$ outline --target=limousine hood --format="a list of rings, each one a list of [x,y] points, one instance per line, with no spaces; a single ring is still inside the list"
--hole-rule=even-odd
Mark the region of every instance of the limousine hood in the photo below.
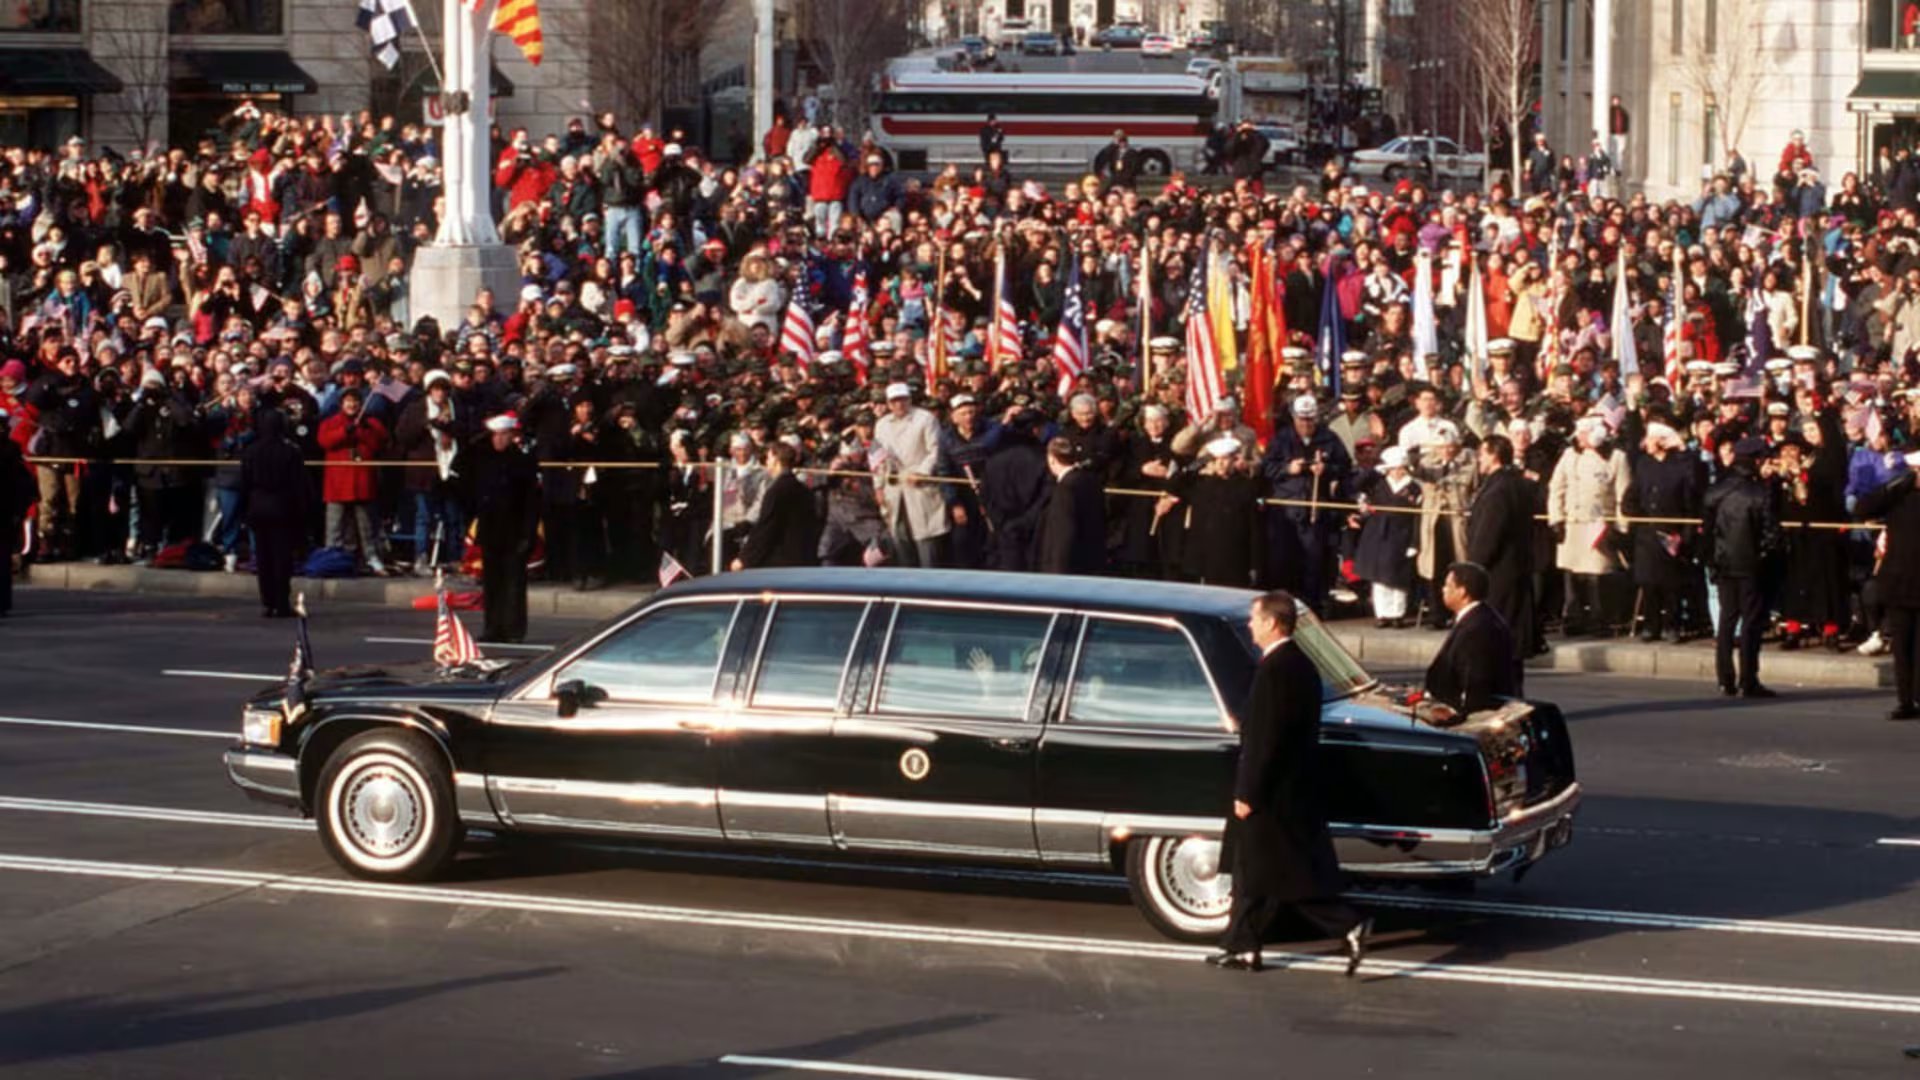
[[[1327,710],[1327,719],[1333,722],[1396,730],[1410,730],[1422,727],[1410,710],[1385,693],[1369,692],[1332,703]]]
[[[501,676],[514,665],[480,667],[473,665],[444,670],[428,660],[415,663],[349,666],[318,671],[308,678],[304,693],[310,702],[376,696],[383,702],[429,700],[486,701],[498,696],[505,686]],[[285,700],[285,687],[276,687],[259,697]]]

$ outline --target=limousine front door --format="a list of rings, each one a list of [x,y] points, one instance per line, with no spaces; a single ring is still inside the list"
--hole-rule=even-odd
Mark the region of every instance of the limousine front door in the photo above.
[[[709,734],[720,712],[715,703],[716,685],[731,633],[751,633],[735,627],[741,606],[730,599],[659,606],[601,639],[546,679],[537,680],[527,697],[497,704],[486,728],[485,763],[490,795],[505,821],[518,828],[631,833],[673,838],[718,839],[721,835]],[[557,688],[576,682],[587,691],[576,713],[563,717]]]
[[[1056,616],[1046,611],[908,603],[894,609],[874,648],[864,651],[858,663],[854,713],[836,721],[826,767],[829,786],[828,806],[835,844],[847,850],[1024,860],[1036,858],[1032,818],[1034,753],[1041,730],[1033,698],[1048,651]]]

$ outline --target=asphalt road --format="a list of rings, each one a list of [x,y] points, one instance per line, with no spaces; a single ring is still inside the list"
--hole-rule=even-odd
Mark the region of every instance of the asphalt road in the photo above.
[[[284,672],[291,632],[232,601],[27,591],[0,636],[0,1072],[9,1077],[758,1077],[842,1075],[1023,1078],[1319,1075],[1847,1077],[1920,1072],[1902,1048],[1920,1042],[1920,848],[1881,842],[1920,837],[1908,764],[1919,731],[1885,722],[1878,694],[1803,692],[1772,703],[1724,703],[1706,688],[1608,677],[1533,675],[1530,690],[1567,708],[1588,795],[1575,841],[1517,886],[1503,879],[1468,893],[1375,893],[1383,937],[1361,979],[1341,978],[1327,942],[1297,941],[1292,963],[1256,977],[1215,972],[1147,928],[1113,879],[653,851],[474,849],[450,884],[372,889],[337,872],[308,828],[228,788],[217,759],[252,677]],[[431,615],[345,608],[316,613],[313,646],[322,666],[426,655]],[[580,624],[544,619],[533,637],[558,641]]]

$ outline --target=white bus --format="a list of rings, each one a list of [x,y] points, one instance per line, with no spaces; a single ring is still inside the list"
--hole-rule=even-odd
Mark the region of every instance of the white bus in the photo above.
[[[927,57],[894,61],[882,78],[880,98],[870,120],[873,134],[902,170],[936,170],[950,162],[969,165],[982,161],[978,135],[988,115],[997,116],[1004,130],[1010,165],[1025,169],[1087,170],[1118,129],[1126,131],[1131,145],[1141,153],[1143,174],[1162,177],[1176,168],[1195,170],[1203,163],[1202,149],[1219,110],[1219,82],[1184,74],[1038,73],[969,73],[942,71]]]

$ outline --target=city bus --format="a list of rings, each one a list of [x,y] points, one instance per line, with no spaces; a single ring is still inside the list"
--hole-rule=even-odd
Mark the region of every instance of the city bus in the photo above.
[[[988,114],[999,117],[1011,165],[1023,169],[1087,170],[1118,129],[1126,131],[1131,145],[1140,152],[1143,174],[1162,177],[1177,169],[1197,170],[1202,164],[1204,143],[1219,115],[1220,81],[1183,74],[1131,74],[1070,72],[982,73],[944,71],[928,57],[895,60],[882,77],[878,102],[870,117],[873,136],[905,171],[936,170],[951,162],[969,166],[982,160],[978,136]]]

